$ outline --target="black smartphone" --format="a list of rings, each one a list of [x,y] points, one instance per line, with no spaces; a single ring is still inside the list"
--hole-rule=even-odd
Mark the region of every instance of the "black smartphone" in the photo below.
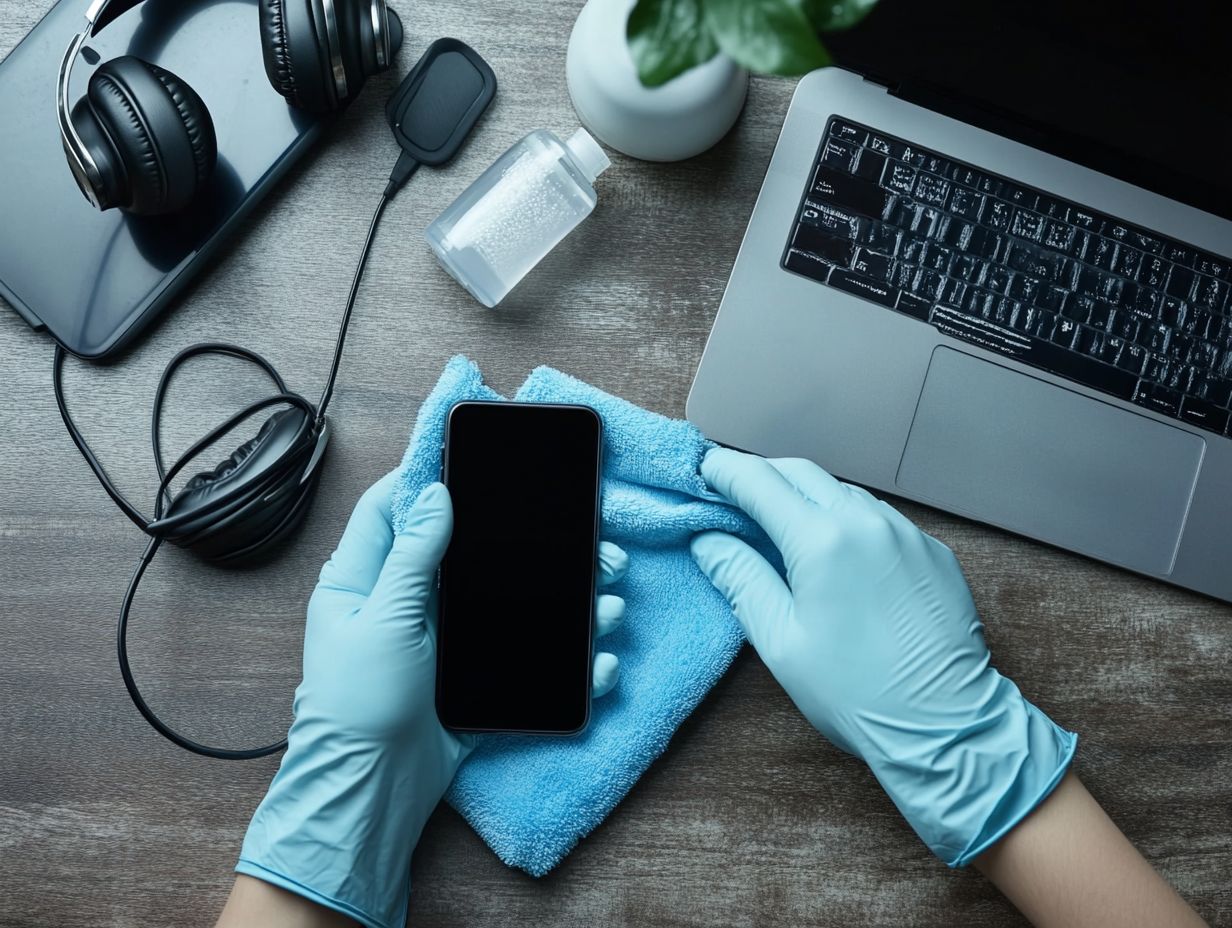
[[[589,406],[467,401],[451,407],[444,438],[442,477],[453,500],[454,530],[440,571],[436,712],[447,729],[571,735],[583,730],[589,720],[603,421]]]

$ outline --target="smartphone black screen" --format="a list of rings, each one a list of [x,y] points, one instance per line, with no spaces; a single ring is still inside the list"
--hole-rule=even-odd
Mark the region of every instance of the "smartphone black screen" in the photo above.
[[[602,428],[600,417],[586,406],[464,402],[452,407],[446,429],[443,476],[453,499],[454,530],[441,570],[436,710],[443,726],[464,730],[573,734],[585,727],[589,716]]]

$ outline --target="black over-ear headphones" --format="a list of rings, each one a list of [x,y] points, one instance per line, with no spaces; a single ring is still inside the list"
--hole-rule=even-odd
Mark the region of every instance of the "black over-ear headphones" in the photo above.
[[[71,171],[85,197],[98,209],[118,208],[145,216],[182,210],[208,182],[217,158],[215,130],[205,103],[185,81],[164,69],[128,54],[105,62],[90,77],[86,96],[70,107],[68,100],[71,71],[86,41],[143,0],[94,0],[85,13],[86,28],[68,44],[59,72],[56,99],[61,139]],[[260,33],[265,70],[273,87],[293,105],[318,114],[338,110],[358,94],[366,78],[387,68],[402,40],[402,25],[383,0],[259,0]]]
[[[373,214],[339,328],[332,365],[322,395],[316,404],[291,391],[269,361],[248,349],[224,343],[200,343],[178,353],[165,368],[155,395],[151,432],[159,485],[151,518],[136,507],[116,488],[70,415],[63,392],[64,348],[57,346],[52,370],[58,408],[72,439],[112,500],[150,539],[124,595],[118,626],[117,649],[122,678],[136,707],[155,729],[177,745],[200,754],[223,759],[250,759],[285,748],[285,739],[256,749],[232,750],[204,746],[178,733],[160,720],[142,697],[129,667],[126,643],[129,612],[139,583],[160,546],[167,541],[218,564],[238,566],[253,563],[276,547],[303,519],[318,483],[329,430],[326,417],[359,284],[384,207],[415,169],[414,160],[400,160]],[[141,0],[95,0],[87,12],[87,30],[73,39],[61,65],[57,97],[65,152],[82,192],[100,210],[116,206],[138,213],[166,212],[186,205],[207,180],[215,160],[214,129],[204,105],[187,84],[168,71],[129,55],[106,62],[92,75],[87,96],[69,112],[65,100],[70,69],[86,38]],[[336,109],[355,96],[367,76],[388,66],[402,39],[401,25],[382,0],[260,0],[260,20],[266,68],[273,85],[293,103],[321,111]],[[168,468],[163,459],[160,434],[162,408],[171,378],[186,361],[203,354],[220,354],[247,360],[264,370],[277,391],[239,411],[196,442]],[[254,415],[276,406],[286,407],[269,416],[256,434],[210,471],[196,474],[174,495],[170,483],[198,455]]]
[[[161,545],[167,541],[218,564],[239,566],[252,563],[271,552],[303,520],[318,484],[330,427],[326,418],[356,297],[377,228],[386,206],[421,164],[440,165],[451,159],[494,96],[496,77],[479,55],[455,38],[434,41],[387,104],[386,115],[402,150],[372,216],[341,319],[332,362],[322,395],[315,405],[291,390],[269,362],[253,351],[225,343],[201,343],[179,352],[167,366],[156,389],[150,434],[159,481],[152,518],[141,511],[114,485],[68,411],[63,388],[64,347],[57,345],[53,365],[53,384],[58,408],[70,436],[109,496],[135,525],[150,537],[123,597],[117,628],[117,653],[122,679],[137,709],[160,734],[185,749],[219,759],[247,759],[268,755],[286,747],[286,740],[242,751],[210,747],[187,738],[163,723],[143,699],[130,670],[126,645],[129,613],[140,581]],[[276,392],[245,407],[210,431],[167,467],[162,455],[161,416],[168,386],[176,371],[189,360],[203,354],[224,354],[256,364],[273,382]],[[356,79],[336,73],[311,85],[298,79],[305,60],[296,57],[297,38],[265,17],[296,7],[300,14],[321,4],[345,11],[353,0],[262,0],[263,27],[290,39],[273,52],[267,38],[266,54],[284,88],[292,88],[311,105],[328,99],[333,106],[355,92],[370,66],[390,60],[374,56],[357,72],[347,60],[341,69]],[[256,434],[210,471],[196,474],[176,493],[170,484],[188,464],[225,435],[260,412],[285,406],[268,417]],[[138,62],[136,73],[146,73],[182,105],[185,86]],[[373,49],[378,46],[362,21],[351,24]],[[374,24],[378,6],[384,0],[370,0]],[[331,47],[317,35],[317,51]],[[393,34],[395,50],[401,39],[400,27]],[[65,64],[81,44],[78,36]],[[322,68],[330,59],[321,56],[317,62]],[[427,103],[416,105],[421,90]]]

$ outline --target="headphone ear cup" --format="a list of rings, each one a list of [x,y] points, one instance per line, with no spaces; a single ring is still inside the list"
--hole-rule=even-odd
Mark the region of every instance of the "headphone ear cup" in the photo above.
[[[353,98],[358,95],[366,78],[384,69],[378,66],[376,58],[376,43],[372,19],[374,6],[383,6],[383,0],[333,0],[339,28],[341,51],[348,78],[348,97]]]
[[[384,0],[259,0],[259,19],[265,69],[272,86],[293,105],[311,112],[322,113],[336,110],[359,94],[366,78],[388,67],[393,50],[392,35],[381,37],[383,64],[378,61],[377,46],[378,38],[374,31],[374,17],[387,30],[397,29],[399,45],[401,38],[401,23],[391,27]],[[334,61],[331,53],[329,21],[332,17],[339,63],[345,76],[346,94],[340,97],[334,73]]]
[[[342,54],[348,78],[348,99],[358,95],[366,79],[389,68],[394,54],[402,40],[401,22],[393,11],[388,9],[385,0],[333,0],[338,20]],[[378,36],[376,29],[379,25],[381,32]]]
[[[296,107],[315,113],[327,113],[338,107],[331,70],[323,14],[315,15],[310,5],[314,0],[259,0],[259,20],[265,70],[273,88]]]
[[[129,201],[127,175],[108,134],[103,130],[87,97],[82,97],[72,109],[70,118],[74,127],[85,146],[89,151],[99,173],[101,183],[91,182],[100,209],[107,210]]]
[[[268,79],[275,90],[290,102],[298,105],[297,90],[292,73],[282,0],[260,0],[258,14],[264,66]]]
[[[130,55],[106,61],[90,78],[85,104],[115,157],[108,169],[114,177],[104,183],[112,187],[112,203],[130,212],[145,215],[169,213],[187,206],[212,175],[217,156],[214,126],[204,103],[188,84],[170,72]]]

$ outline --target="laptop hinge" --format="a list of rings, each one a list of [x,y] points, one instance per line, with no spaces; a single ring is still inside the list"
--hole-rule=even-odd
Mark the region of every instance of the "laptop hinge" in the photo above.
[[[900,84],[899,80],[874,73],[861,71],[857,73],[867,82],[872,83],[885,89],[892,94],[896,95]]]

